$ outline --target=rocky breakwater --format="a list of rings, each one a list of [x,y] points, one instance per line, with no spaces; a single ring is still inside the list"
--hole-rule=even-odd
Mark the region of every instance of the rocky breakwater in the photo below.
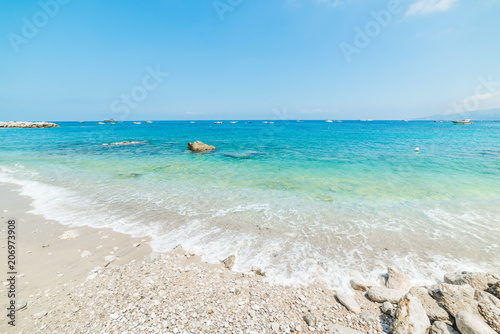
[[[8,122],[0,122],[0,128],[45,128],[60,127],[58,124],[46,122],[17,122],[12,121]]]
[[[208,145],[200,141],[196,141],[192,143],[190,141],[188,144],[188,149],[194,152],[207,152],[212,151],[216,149],[214,146]]]
[[[477,273],[469,272],[451,273],[444,275],[443,283],[420,287],[412,286],[404,273],[393,267],[389,267],[384,287],[380,286],[372,286],[365,295],[371,300],[381,304],[381,311],[393,318],[389,333],[400,334],[489,334],[500,333],[500,296],[498,287],[500,286],[500,275],[489,273]],[[352,281],[351,286],[358,291],[367,291],[358,281]]]

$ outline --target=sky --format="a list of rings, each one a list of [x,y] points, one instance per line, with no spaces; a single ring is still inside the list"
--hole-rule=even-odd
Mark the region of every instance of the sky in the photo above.
[[[122,120],[267,119],[407,119],[441,113],[451,113],[500,107],[500,0],[371,0],[152,0],[148,1],[130,0],[47,0],[33,1],[0,1],[0,120],[99,120],[110,117]]]

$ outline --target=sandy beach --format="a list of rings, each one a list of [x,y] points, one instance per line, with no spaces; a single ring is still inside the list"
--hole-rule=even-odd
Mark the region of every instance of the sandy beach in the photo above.
[[[227,269],[223,264],[217,265],[202,263],[198,256],[179,247],[167,253],[151,253],[147,238],[135,238],[106,229],[65,226],[30,213],[30,199],[19,195],[17,185],[1,184],[0,189],[2,225],[1,238],[6,239],[6,221],[14,218],[17,224],[17,253],[18,259],[17,298],[26,301],[27,306],[17,311],[15,329],[6,325],[8,320],[4,312],[1,318],[1,331],[7,333],[94,333],[98,332],[161,333],[247,333],[298,332],[325,331],[335,324],[345,325],[365,333],[377,333],[383,330],[382,323],[390,318],[380,313],[379,305],[359,294],[354,297],[365,312],[362,317],[349,311],[334,298],[335,292],[318,285],[306,287],[293,287],[271,286],[263,281],[264,277],[253,272],[239,273]],[[2,305],[6,305],[6,283],[1,288]],[[303,318],[310,313],[315,317],[310,327]],[[6,256],[6,249],[2,243],[2,251]],[[5,262],[2,268],[7,271]]]

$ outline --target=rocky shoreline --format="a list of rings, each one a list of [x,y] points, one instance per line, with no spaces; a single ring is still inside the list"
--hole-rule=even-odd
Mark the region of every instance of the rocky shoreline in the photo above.
[[[44,327],[53,331],[87,333],[106,332],[201,333],[316,333],[359,334],[392,333],[397,334],[500,334],[500,275],[488,273],[452,273],[445,275],[443,283],[421,287],[412,286],[406,276],[398,268],[390,267],[384,277],[385,285],[374,286],[359,279],[352,279],[353,295],[340,291],[332,291],[320,285],[304,287],[287,287],[270,285],[264,281],[265,274],[257,270],[244,273],[237,273],[230,270],[234,257],[230,257],[217,265],[203,263],[197,255],[178,246],[169,253],[152,253],[142,261],[134,261],[121,266],[112,266],[109,261],[89,272],[85,282],[63,292],[69,296],[67,302],[54,310],[40,313],[51,324]]]
[[[10,121],[8,122],[0,122],[0,128],[44,128],[61,127],[57,124],[48,122],[30,122],[14,121]]]

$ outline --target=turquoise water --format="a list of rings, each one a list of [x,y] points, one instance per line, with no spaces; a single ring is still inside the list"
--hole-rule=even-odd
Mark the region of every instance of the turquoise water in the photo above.
[[[110,227],[130,234],[151,236],[153,249],[160,251],[168,250],[180,243],[186,249],[193,249],[207,261],[216,262],[231,254],[237,254],[236,270],[244,271],[256,267],[264,269],[269,281],[284,284],[306,284],[319,280],[330,286],[345,287],[354,270],[373,280],[389,265],[398,265],[407,271],[416,284],[440,279],[445,271],[462,270],[497,270],[500,263],[500,122],[476,122],[472,125],[454,125],[450,123],[386,121],[327,123],[323,121],[276,121],[272,124],[264,124],[260,121],[216,124],[206,121],[192,123],[178,121],[136,125],[131,122],[101,125],[94,122],[80,123],[60,122],[61,128],[43,129],[0,129],[0,181],[23,185],[22,193],[33,198],[33,211],[65,224]],[[199,140],[217,147],[217,151],[204,154],[187,152],[187,142]],[[115,145],[123,141],[142,141],[134,145]]]

